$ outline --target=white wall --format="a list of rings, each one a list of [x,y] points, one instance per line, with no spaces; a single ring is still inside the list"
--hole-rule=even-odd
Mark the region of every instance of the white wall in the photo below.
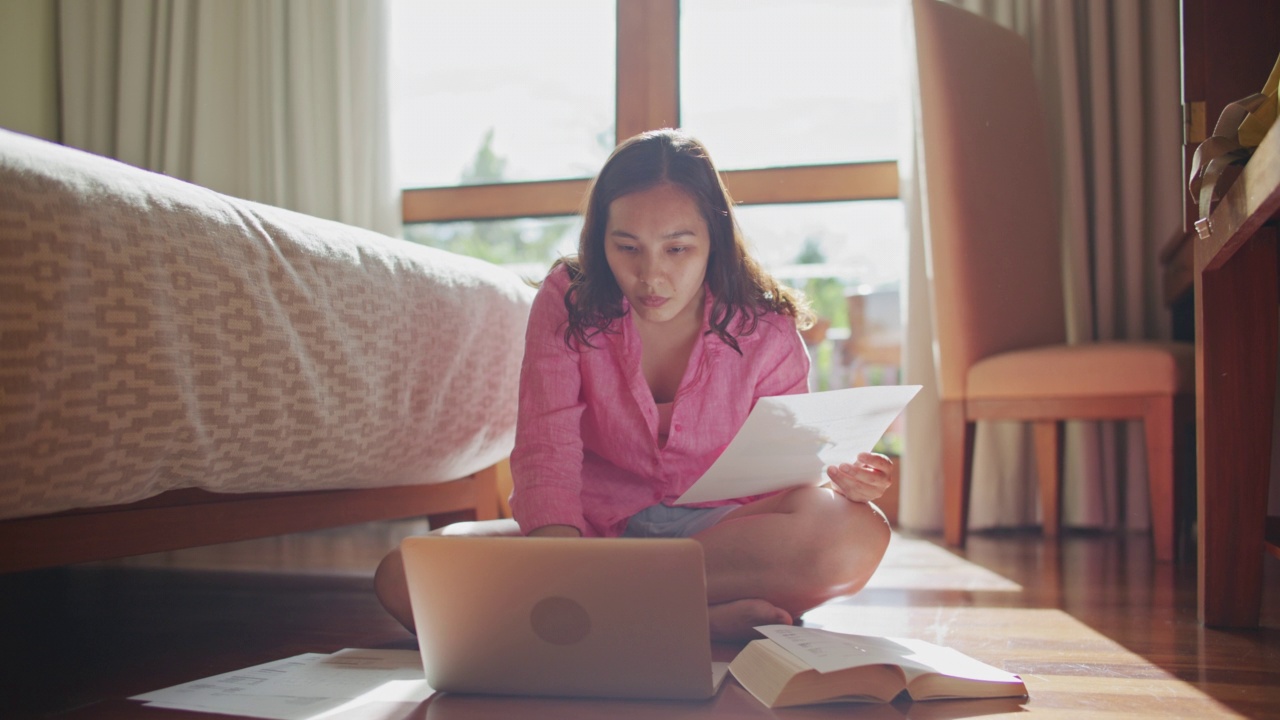
[[[57,84],[57,45],[56,0],[0,0],[0,127],[56,141],[59,133]]]

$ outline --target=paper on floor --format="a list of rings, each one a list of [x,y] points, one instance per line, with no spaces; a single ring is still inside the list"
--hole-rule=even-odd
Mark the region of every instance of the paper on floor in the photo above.
[[[282,720],[335,720],[352,717],[370,717],[369,710],[376,716],[387,716],[387,711],[400,707],[412,709],[433,693],[425,680],[418,651],[346,649],[330,655],[307,653],[131,697],[154,707]]]

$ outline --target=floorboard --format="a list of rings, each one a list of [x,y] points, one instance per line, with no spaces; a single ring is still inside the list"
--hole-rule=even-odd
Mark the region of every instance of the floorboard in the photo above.
[[[1033,533],[974,534],[963,557],[939,547],[933,539],[896,535],[884,564],[863,593],[819,607],[805,616],[806,624],[857,633],[910,636],[945,644],[1022,675],[1031,695],[1024,701],[959,701],[871,706],[827,706],[770,712],[730,681],[715,700],[705,703],[655,703],[436,696],[407,716],[436,718],[585,717],[656,718],[881,717],[952,718],[1034,714],[1057,717],[1280,717],[1280,562],[1267,559],[1263,627],[1250,631],[1208,631],[1196,623],[1194,565],[1153,564],[1145,536],[1069,533],[1060,543],[1048,544]],[[390,523],[77,566],[0,576],[0,717],[87,720],[213,717],[142,707],[128,696],[304,652],[332,652],[346,647],[415,648],[414,640],[382,612],[370,590],[371,571],[383,552],[422,524]],[[717,646],[716,655],[727,660],[738,647]]]

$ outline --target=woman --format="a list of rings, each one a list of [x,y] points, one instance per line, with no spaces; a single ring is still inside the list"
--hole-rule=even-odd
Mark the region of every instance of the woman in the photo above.
[[[748,638],[756,624],[790,623],[801,613],[829,599],[860,590],[881,560],[890,534],[884,516],[870,503],[889,487],[891,460],[870,452],[826,470],[829,483],[757,497],[677,507],[672,504],[708,468],[740,428],[758,398],[807,391],[809,359],[798,331],[813,319],[796,293],[776,283],[750,256],[733,215],[731,201],[705,148],[689,135],[670,129],[644,133],[619,145],[590,188],[577,256],[557,262],[543,283],[531,309],[521,376],[516,440],[511,459],[514,487],[510,505],[521,532],[529,536],[694,537],[705,549],[711,634],[718,639]],[[393,552],[378,570],[379,597],[397,618],[411,626],[400,558]],[[494,526],[463,529],[488,533]]]

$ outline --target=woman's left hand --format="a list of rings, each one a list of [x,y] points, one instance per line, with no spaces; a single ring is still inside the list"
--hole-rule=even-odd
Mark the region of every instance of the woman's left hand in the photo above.
[[[893,467],[893,461],[887,456],[877,453],[860,453],[855,463],[844,463],[827,467],[827,474],[834,489],[851,501],[860,502],[872,501],[882,496],[892,482],[891,472]]]

